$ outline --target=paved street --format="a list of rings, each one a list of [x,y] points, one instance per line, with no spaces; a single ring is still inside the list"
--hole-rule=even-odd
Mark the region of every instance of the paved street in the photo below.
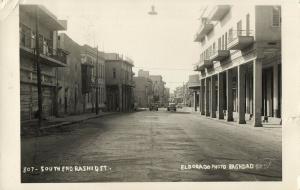
[[[231,125],[202,117],[197,113],[192,113],[182,110],[175,112],[167,112],[163,108],[157,112],[143,111],[102,117],[85,121],[81,123],[65,126],[59,130],[53,130],[39,137],[22,137],[21,141],[22,165],[22,182],[89,182],[112,181],[129,182],[136,181],[140,182],[169,181],[230,181],[281,180],[281,128],[272,127],[258,128]],[[96,166],[102,166],[101,172],[89,171],[77,171],[61,172],[57,171],[45,172],[46,166]],[[32,172],[23,173],[23,168],[33,166],[39,169]],[[232,166],[242,167],[234,170]],[[42,173],[41,166],[45,166]],[[250,167],[246,169],[241,166]],[[255,167],[251,168],[252,163]]]

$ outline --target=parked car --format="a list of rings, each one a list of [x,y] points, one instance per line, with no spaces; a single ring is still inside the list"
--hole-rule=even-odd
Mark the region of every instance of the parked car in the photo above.
[[[158,111],[158,104],[154,103],[153,103],[151,105],[150,103],[149,110],[152,111]]]
[[[167,111],[176,111],[176,104],[174,103],[169,103],[168,108],[167,106]]]
[[[182,109],[183,108],[183,104],[181,103],[180,103],[176,105],[176,107]]]

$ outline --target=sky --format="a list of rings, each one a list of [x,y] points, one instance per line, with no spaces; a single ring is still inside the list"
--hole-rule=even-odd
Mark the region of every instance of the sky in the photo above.
[[[188,81],[188,75],[197,73],[193,71],[193,66],[199,59],[200,45],[194,41],[194,36],[200,24],[199,18],[201,9],[204,5],[196,0],[183,1],[177,0],[88,0],[84,1],[78,0],[25,0],[24,3],[29,4],[42,4],[60,19],[64,19],[68,21],[68,28],[65,32],[75,41],[81,45],[86,44],[93,46],[98,45],[99,49],[106,52],[114,52],[126,55],[134,61],[134,71],[136,75],[139,69],[148,70],[151,75],[162,75],[167,87],[172,91],[177,87]],[[154,5],[158,14],[154,16],[148,14],[152,5]]]

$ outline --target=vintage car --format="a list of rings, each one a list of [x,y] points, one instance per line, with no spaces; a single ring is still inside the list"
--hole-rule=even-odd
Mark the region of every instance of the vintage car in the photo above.
[[[182,109],[183,108],[183,104],[181,103],[179,103],[175,106],[178,108]]]
[[[167,111],[176,111],[176,104],[174,103],[169,103],[168,108],[167,106]]]
[[[158,111],[158,104],[154,103],[153,103],[151,105],[150,103],[149,110],[152,111]]]

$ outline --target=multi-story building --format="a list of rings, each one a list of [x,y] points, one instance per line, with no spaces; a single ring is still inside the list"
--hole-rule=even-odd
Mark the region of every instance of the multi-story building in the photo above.
[[[145,71],[141,69],[138,71],[138,76],[141,77],[150,78],[150,74],[149,71]]]
[[[153,86],[153,101],[158,102],[160,106],[164,106],[165,102],[163,101],[165,101],[164,97],[165,83],[163,80],[161,75],[150,75],[150,79],[152,80]]]
[[[164,102],[165,106],[168,106],[170,95],[170,88],[165,88],[164,91]]]
[[[152,82],[150,78],[142,77],[143,76],[138,76],[133,78],[135,86],[134,89],[134,96],[135,102],[137,105],[137,106],[142,108],[149,107],[149,103],[150,105],[152,102],[153,97],[152,86]]]
[[[120,55],[116,53],[105,53],[105,67],[106,73],[105,75],[106,79],[107,109],[110,111],[131,111],[134,107],[134,102],[133,89],[134,85],[133,78],[134,72],[133,74],[132,67],[134,66],[132,60],[126,57]]]
[[[86,111],[95,111],[96,105],[96,96],[98,96],[98,107],[101,111],[101,109],[106,109],[106,86],[105,79],[106,75],[105,64],[105,53],[97,51],[97,48],[90,47],[89,45],[83,45],[80,52],[81,60],[82,89],[82,93],[84,97],[83,104],[83,109],[86,113]]]
[[[81,58],[80,54],[81,50],[81,46],[72,40],[69,36],[64,33],[60,33],[58,36],[58,47],[68,51],[68,58],[66,67],[61,68],[57,68],[57,82],[58,86],[57,93],[57,99],[58,115],[75,114],[82,113],[84,109],[83,106],[84,102],[83,101],[82,86],[81,63]]]
[[[189,75],[188,87],[191,95],[192,94],[193,94],[193,98],[191,99],[191,103],[193,106],[195,111],[197,111],[197,107],[199,106],[199,96],[200,86],[199,75],[197,74],[193,75]]]
[[[191,90],[189,88],[189,84],[187,83],[183,83],[183,85],[176,87],[176,89],[174,91],[174,102],[177,103],[181,103],[185,105],[183,106],[190,106],[192,102],[191,101]]]
[[[241,124],[246,123],[246,120],[251,120],[254,126],[262,126],[262,116],[268,117],[281,117],[281,11],[281,6],[264,6],[238,5],[234,6],[228,5],[219,5],[215,6],[209,6],[204,9],[201,15],[201,25],[195,38],[195,41],[199,42],[201,47],[200,59],[193,69],[200,72],[200,111],[204,115],[221,119],[225,118],[228,121],[234,121],[234,111],[237,115],[237,122]]]
[[[58,31],[65,30],[67,29],[67,22],[65,21],[59,20],[48,10],[43,6],[39,5],[20,5],[20,13],[19,17],[20,21],[20,86],[21,112],[21,120],[30,120],[37,117],[38,105],[37,70],[37,60],[39,63],[41,69],[42,101],[43,117],[55,115],[57,109],[56,102],[57,92],[56,67],[65,67],[67,63],[67,52],[62,49],[57,47],[57,41]],[[39,56],[38,60],[36,58],[36,52],[39,52]],[[36,46],[36,39],[38,39],[38,49]]]

